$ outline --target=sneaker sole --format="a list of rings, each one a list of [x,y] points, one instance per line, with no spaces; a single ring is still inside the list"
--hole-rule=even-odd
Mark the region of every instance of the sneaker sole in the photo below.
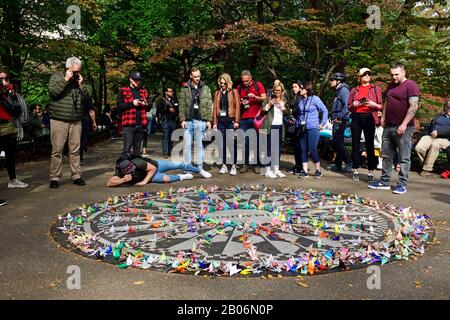
[[[24,188],[28,187],[28,185],[24,186],[17,186],[13,185],[13,186],[8,185],[8,188],[12,189],[13,188]]]
[[[368,185],[368,188],[378,190],[389,190],[392,188],[389,186],[377,187]]]
[[[407,190],[406,190],[402,192],[394,190],[392,192],[395,194],[402,194],[406,193]]]

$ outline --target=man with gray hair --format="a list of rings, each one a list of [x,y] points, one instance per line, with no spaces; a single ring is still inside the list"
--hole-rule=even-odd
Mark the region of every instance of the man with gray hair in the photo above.
[[[82,186],[86,184],[81,175],[81,171],[79,151],[80,147],[82,110],[81,103],[83,96],[88,95],[87,88],[83,82],[83,78],[80,73],[82,64],[81,60],[76,57],[69,57],[66,62],[66,68],[65,72],[59,71],[52,75],[48,84],[50,100],[49,104],[52,151],[51,156],[50,179],[50,188],[58,188],[60,180],[62,176],[62,160],[63,152],[66,141],[68,142],[69,152],[69,161],[71,173],[71,177],[75,185]]]
[[[392,81],[388,86],[386,93],[386,101],[381,120],[381,124],[384,128],[382,138],[382,153],[383,161],[381,179],[371,183],[367,186],[372,189],[387,190],[391,189],[390,182],[393,165],[394,152],[397,148],[399,152],[400,164],[399,180],[392,192],[396,194],[402,194],[406,192],[411,163],[411,156],[412,138],[414,131],[414,117],[419,105],[419,88],[415,82],[406,78],[405,67],[401,64],[393,64],[390,70]]]

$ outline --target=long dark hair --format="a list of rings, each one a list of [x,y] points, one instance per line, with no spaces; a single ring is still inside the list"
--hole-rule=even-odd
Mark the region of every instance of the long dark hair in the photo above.
[[[310,96],[314,96],[315,94],[315,92],[313,86],[311,82],[306,82],[304,85],[304,87],[307,91],[308,98]]]

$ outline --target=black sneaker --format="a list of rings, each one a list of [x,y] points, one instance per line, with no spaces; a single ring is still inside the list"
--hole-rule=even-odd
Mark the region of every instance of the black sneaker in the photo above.
[[[83,160],[80,160],[80,165],[85,165],[85,160],[81,159]]]
[[[305,178],[309,176],[308,175],[304,170],[301,170],[298,175],[300,179],[301,178]]]
[[[318,179],[322,177],[322,172],[320,170],[316,170],[314,174],[314,178]]]
[[[3,199],[0,199],[0,206],[3,206],[7,204],[7,201]]]
[[[298,174],[301,170],[301,168],[297,166],[294,165],[291,169],[288,170],[288,173],[294,174]]]
[[[368,174],[368,182],[370,182],[374,181],[374,178],[373,174]]]
[[[80,186],[84,186],[86,185],[85,181],[81,178],[77,178],[79,179],[75,179],[73,182],[73,184]]]
[[[354,172],[352,176],[353,181],[359,181],[359,173],[358,172]]]
[[[256,174],[260,174],[261,170],[260,172],[260,167],[258,166],[253,166],[253,172]]]
[[[244,165],[240,168],[239,172],[242,173],[246,173],[248,170],[246,165]]]
[[[55,188],[59,188],[59,182],[55,180],[51,180],[50,183],[50,188],[57,189]]]

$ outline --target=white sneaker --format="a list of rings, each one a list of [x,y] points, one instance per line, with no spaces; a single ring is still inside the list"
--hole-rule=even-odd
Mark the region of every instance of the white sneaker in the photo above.
[[[230,175],[234,175],[233,176],[237,174],[237,170],[235,165],[232,165],[230,172]]]
[[[227,166],[225,164],[223,165],[222,166],[219,172],[220,174],[224,174],[228,172]]]
[[[8,184],[8,188],[25,188],[29,186],[28,184],[21,181],[17,179],[13,179],[15,180],[11,180]]]
[[[275,173],[271,171],[271,169],[270,168],[266,168],[265,174],[265,178],[266,177],[273,179],[277,178],[277,174],[276,176]]]
[[[287,176],[279,170],[274,170],[274,171],[273,173],[277,176],[281,178],[285,178]]]
[[[203,178],[207,178],[208,179],[212,177],[212,175],[208,172],[203,169],[201,169],[199,173]]]
[[[193,179],[193,175],[189,173],[185,173],[187,174],[178,174],[179,177],[180,175],[180,179],[181,181],[184,180],[188,180]]]
[[[285,178],[287,176],[279,170],[279,166],[274,166],[274,168],[273,173],[277,176],[281,178]]]

